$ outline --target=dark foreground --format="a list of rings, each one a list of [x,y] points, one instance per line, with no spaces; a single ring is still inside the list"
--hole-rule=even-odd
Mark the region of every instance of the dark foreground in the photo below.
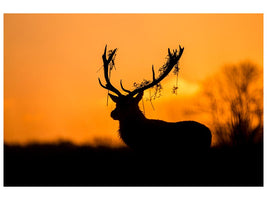
[[[263,186],[263,145],[258,145],[235,148],[223,147],[225,148],[213,148],[208,152],[185,152],[181,155],[153,155],[152,153],[144,154],[136,153],[126,148],[115,148],[103,147],[95,148],[88,146],[76,146],[64,143],[57,145],[30,145],[26,147],[4,145],[4,185],[7,186]]]

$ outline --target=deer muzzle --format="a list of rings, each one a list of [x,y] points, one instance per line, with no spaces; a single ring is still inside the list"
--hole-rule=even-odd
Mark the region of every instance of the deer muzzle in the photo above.
[[[113,110],[111,113],[111,117],[115,120],[118,120],[119,119],[118,114],[119,113],[115,110],[117,109]]]

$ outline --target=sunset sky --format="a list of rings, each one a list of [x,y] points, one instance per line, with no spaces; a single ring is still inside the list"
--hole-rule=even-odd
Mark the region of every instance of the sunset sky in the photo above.
[[[98,76],[103,79],[102,56],[105,45],[110,49],[118,48],[116,59],[116,70],[112,71],[112,83],[119,88],[119,82],[122,78],[125,87],[132,88],[133,82],[140,82],[144,79],[151,80],[152,76],[151,69],[152,63],[157,70],[166,60],[168,48],[175,49],[182,45],[185,49],[180,61],[179,86],[177,97],[170,91],[175,81],[175,76],[171,74],[162,82],[163,88],[162,97],[153,102],[154,111],[149,101],[144,101],[145,115],[149,118],[161,119],[167,121],[196,120],[206,124],[208,120],[200,116],[193,120],[178,111],[192,106],[190,103],[200,88],[202,80],[214,74],[222,67],[227,64],[234,64],[248,60],[263,68],[263,14],[257,14],[4,14],[4,142],[11,143],[50,142],[61,140],[68,140],[78,144],[106,142],[113,145],[122,144],[118,136],[119,123],[110,117],[110,112],[116,107],[110,100],[107,107],[107,92],[98,84]]]

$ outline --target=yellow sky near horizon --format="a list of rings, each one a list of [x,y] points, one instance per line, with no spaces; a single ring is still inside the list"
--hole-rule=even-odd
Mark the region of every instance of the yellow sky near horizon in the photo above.
[[[119,80],[122,79],[125,87],[130,88],[134,82],[152,78],[151,67],[152,63],[157,70],[165,61],[168,48],[178,48],[180,43],[185,49],[180,61],[179,85],[178,96],[172,95],[170,88],[176,77],[170,74],[163,83],[163,97],[158,99],[154,102],[155,112],[151,107],[149,102],[145,102],[146,116],[169,121],[182,120],[184,116],[180,113],[166,112],[173,106],[176,110],[184,107],[183,102],[191,102],[187,99],[193,98],[202,80],[213,74],[226,64],[235,64],[245,60],[249,60],[261,67],[263,66],[263,14],[257,14],[4,14],[4,141],[8,143],[49,142],[61,139],[69,140],[75,143],[87,143],[94,142],[95,138],[101,138],[115,144],[121,144],[117,134],[118,122],[111,119],[110,114],[115,105],[111,102],[106,106],[107,91],[99,86],[98,77],[103,78],[101,67],[103,62],[101,58],[106,43],[109,49],[118,48],[116,59],[116,69],[112,73],[112,82],[119,87]]]

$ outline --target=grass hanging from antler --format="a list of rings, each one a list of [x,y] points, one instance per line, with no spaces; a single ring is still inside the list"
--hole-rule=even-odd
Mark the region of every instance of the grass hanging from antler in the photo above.
[[[178,66],[178,62],[174,67],[173,73],[174,73],[175,76],[176,74],[176,82],[174,87],[173,85],[173,88],[172,93],[176,95],[177,95],[178,85],[178,75],[180,68]]]
[[[163,88],[161,83],[159,83],[157,84],[151,88],[149,88],[149,98],[146,99],[148,102],[149,100],[153,109],[154,111],[155,109],[153,105],[152,100],[154,100],[161,97],[162,95],[161,93]],[[176,81],[174,87],[173,85],[172,92],[173,94],[177,95],[178,87],[178,76],[180,68],[179,69],[178,62],[174,67],[173,69],[173,73],[176,77]],[[133,82],[135,83],[133,85],[136,89],[141,88],[151,83],[152,82],[145,79],[142,79],[144,80],[140,83]],[[159,71],[159,76],[160,76],[168,69],[168,65],[170,60],[169,61],[169,56],[166,58],[168,59],[166,63],[161,67],[160,67],[158,71]],[[154,90],[154,92],[153,93],[150,91]]]
[[[151,88],[150,89],[150,94],[148,99],[147,100],[151,101],[150,102],[155,99],[160,97],[161,96],[161,92],[163,88],[161,83],[159,83],[157,84]],[[173,71],[173,73],[176,77],[176,82],[172,89],[172,93],[177,95],[178,85],[178,76],[180,68],[179,69],[178,63],[174,66]],[[138,83],[134,82],[133,86],[138,89],[139,88],[141,88],[151,83],[152,82],[145,79],[140,83]],[[161,76],[168,68],[169,61],[169,57],[166,59],[168,59],[166,63],[161,67],[160,67],[158,71],[159,71],[159,76]],[[154,90],[153,94],[151,93],[151,89]]]

